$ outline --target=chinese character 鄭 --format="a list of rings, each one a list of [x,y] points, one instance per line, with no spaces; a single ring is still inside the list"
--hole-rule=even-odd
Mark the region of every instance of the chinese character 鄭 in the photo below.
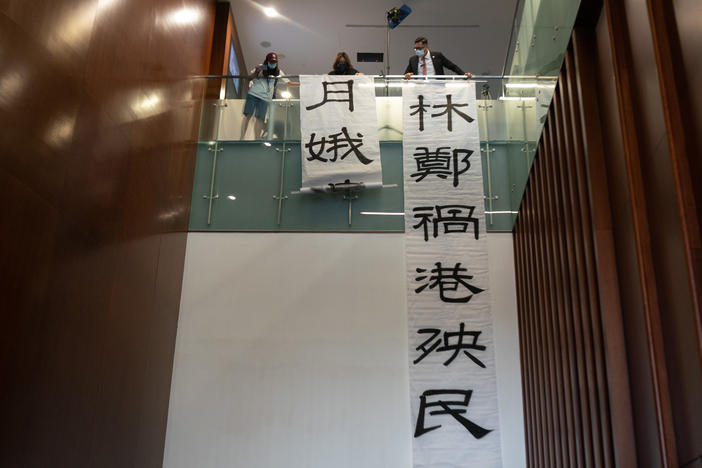
[[[449,146],[435,148],[437,149],[430,152],[428,147],[417,147],[413,156],[415,160],[417,168],[417,172],[411,174],[411,178],[416,178],[415,182],[419,182],[429,175],[435,175],[439,178],[446,179],[448,175],[453,175],[453,186],[457,188],[459,181],[459,176],[467,171],[471,166],[468,158],[473,154],[473,150],[461,149],[454,149],[451,154]],[[466,166],[459,170],[459,153],[464,155],[460,161]]]

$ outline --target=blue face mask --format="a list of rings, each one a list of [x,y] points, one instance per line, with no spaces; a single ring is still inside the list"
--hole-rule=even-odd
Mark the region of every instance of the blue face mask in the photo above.
[[[345,63],[338,63],[337,67],[339,71],[345,71],[346,69],[347,68]]]
[[[424,49],[415,49],[415,52],[418,57],[421,57],[425,55]]]
[[[268,68],[271,70],[273,70],[277,67],[277,63],[269,63],[271,62],[267,63]]]

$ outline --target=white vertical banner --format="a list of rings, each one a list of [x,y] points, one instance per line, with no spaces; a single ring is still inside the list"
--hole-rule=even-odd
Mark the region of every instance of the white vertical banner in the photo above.
[[[407,259],[410,397],[412,418],[414,467],[450,468],[457,467],[486,468],[502,467],[490,296],[480,145],[474,83],[426,82],[409,84],[403,90],[403,138],[406,252]]]
[[[322,187],[347,181],[376,187],[382,185],[382,176],[375,97],[374,78],[365,76],[301,75],[300,81],[301,150],[302,156],[302,188]]]

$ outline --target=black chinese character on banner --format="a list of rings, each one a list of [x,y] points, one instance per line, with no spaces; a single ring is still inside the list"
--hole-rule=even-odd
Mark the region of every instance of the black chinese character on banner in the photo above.
[[[449,146],[439,147],[432,151],[427,147],[417,147],[413,156],[415,159],[417,171],[409,176],[416,179],[415,182],[419,182],[428,176],[432,175],[445,180],[449,175],[453,175],[453,186],[457,187],[459,183],[459,176],[467,171],[471,166],[468,158],[473,154],[473,150],[461,149],[454,149],[450,152],[450,147]],[[464,167],[459,169],[459,155],[463,155],[460,161]]]
[[[363,135],[361,133],[357,133],[358,138],[351,138],[346,127],[342,127],[341,132],[333,134],[315,141],[316,132],[311,133],[309,142],[305,143],[305,147],[308,151],[310,155],[307,159],[308,161],[317,160],[324,162],[336,162],[337,160],[342,160],[352,153],[357,157],[359,161],[365,165],[369,164],[374,161],[361,154],[363,153],[358,149],[363,145],[362,139]],[[326,153],[333,153],[326,158],[322,156],[326,148]],[[339,156],[340,150],[344,150],[348,148],[348,150]]]
[[[445,110],[436,114],[431,114],[432,117],[438,117],[443,115],[447,115],[447,129],[449,132],[452,131],[452,117],[453,111],[465,120],[470,123],[474,121],[474,119],[466,114],[462,112],[457,109],[459,107],[467,107],[469,104],[452,104],[452,94],[446,94],[447,104],[443,105],[433,105],[432,108],[445,108]]]
[[[430,107],[429,105],[424,105],[424,96],[419,94],[418,99],[418,104],[410,106],[410,109],[418,109],[415,111],[410,113],[410,117],[414,115],[419,114],[419,131],[424,131],[424,115]]]
[[[444,110],[434,114],[429,114],[433,117],[447,116],[447,129],[450,133],[453,128],[453,113],[455,113],[469,123],[472,123],[475,119],[456,108],[467,107],[469,103],[460,104],[452,102],[452,94],[446,94],[446,104],[429,105],[424,103],[424,95],[418,95],[418,104],[409,106],[410,110],[415,110],[410,112],[410,116],[418,115],[419,125],[419,131],[424,131],[424,114],[427,113],[429,108],[438,109],[444,108]]]
[[[440,206],[438,205],[434,207],[417,207],[413,209],[414,215],[420,221],[413,228],[423,228],[424,234],[424,240],[428,242],[429,234],[429,222],[431,221],[433,225],[432,233],[434,238],[438,237],[440,224],[444,227],[443,234],[458,233],[467,233],[469,225],[472,225],[472,229],[475,239],[479,239],[479,219],[472,216],[476,206],[460,205],[446,205]],[[436,211],[436,216],[434,213],[434,208]]]
[[[487,347],[476,344],[482,331],[465,331],[465,324],[461,321],[458,332],[444,332],[443,339],[443,346],[439,347],[442,341],[439,337],[441,330],[432,328],[419,329],[417,334],[428,334],[432,335],[415,349],[422,352],[420,356],[412,362],[416,364],[420,362],[433,351],[442,352],[453,351],[453,354],[444,362],[444,366],[450,365],[455,359],[461,351],[476,364],[482,368],[486,368],[485,364],[469,351],[484,351]],[[464,342],[464,338],[470,338],[471,342]],[[457,339],[452,343],[453,338]]]
[[[426,409],[437,408],[428,412],[430,416],[450,415],[457,421],[476,439],[480,439],[493,431],[484,428],[474,423],[462,415],[467,414],[467,408],[470,402],[473,390],[456,390],[442,389],[440,390],[427,390],[420,397],[420,403],[414,436],[416,438],[441,427],[440,425],[425,427]],[[450,398],[458,398],[453,400]]]
[[[442,267],[441,262],[436,262],[434,268],[430,271],[431,276],[424,274],[428,270],[421,268],[417,268],[416,271],[419,275],[414,279],[418,282],[427,282],[416,289],[415,293],[419,294],[427,288],[432,289],[439,285],[439,292],[440,298],[443,302],[454,303],[467,303],[474,295],[478,294],[484,290],[468,283],[466,280],[471,280],[474,276],[465,274],[468,269],[462,268],[460,262],[453,267]],[[462,294],[458,294],[459,288],[460,287],[466,290]],[[456,294],[450,294],[455,292]]]
[[[353,80],[347,80],[349,81],[331,82],[322,82],[323,90],[323,100],[319,103],[306,107],[307,110],[311,110],[319,107],[329,102],[348,102],[348,107],[350,112],[354,112],[353,93]],[[346,94],[346,99],[333,99],[328,96],[337,94]],[[346,86],[347,89],[337,90],[336,89],[328,90],[329,86],[336,87],[340,85]]]

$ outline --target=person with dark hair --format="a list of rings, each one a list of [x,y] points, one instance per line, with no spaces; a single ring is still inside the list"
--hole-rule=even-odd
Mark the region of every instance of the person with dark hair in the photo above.
[[[405,78],[408,79],[413,75],[431,76],[432,75],[444,75],[444,68],[451,70],[459,75],[464,75],[468,78],[472,77],[472,73],[464,73],[463,70],[448,59],[440,52],[430,52],[428,45],[428,39],[421,36],[415,39],[414,47],[415,55],[409,58],[409,63],[405,71]]]
[[[284,74],[279,67],[278,60],[278,56],[274,51],[267,54],[263,63],[256,66],[251,72],[249,76],[250,84],[243,111],[244,117],[242,120],[241,139],[244,139],[250,121],[253,116],[254,119],[254,139],[262,138],[264,133],[264,124],[270,101],[274,98],[277,89]],[[285,79],[286,84],[289,80]]]
[[[353,66],[349,57],[346,53],[342,51],[337,54],[332,67],[334,69],[327,74],[331,75],[355,75],[359,73]]]

